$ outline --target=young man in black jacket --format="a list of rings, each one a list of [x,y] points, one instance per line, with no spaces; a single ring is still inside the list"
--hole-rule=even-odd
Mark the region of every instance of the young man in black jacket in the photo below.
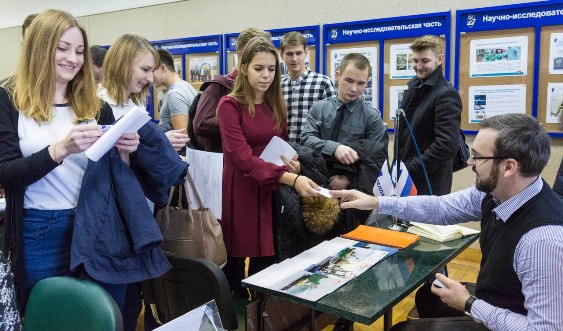
[[[435,36],[423,36],[413,42],[410,47],[413,51],[412,66],[416,74],[408,83],[408,89],[405,93],[401,106],[412,129],[430,182],[430,188],[425,178],[421,161],[416,150],[415,143],[403,118],[400,119],[399,133],[395,142],[398,146],[400,160],[404,162],[417,188],[418,193],[422,195],[441,195],[450,193],[452,184],[453,166],[453,161],[458,149],[458,145],[462,106],[460,95],[455,89],[445,78],[442,72],[442,65],[444,56],[441,40]]]

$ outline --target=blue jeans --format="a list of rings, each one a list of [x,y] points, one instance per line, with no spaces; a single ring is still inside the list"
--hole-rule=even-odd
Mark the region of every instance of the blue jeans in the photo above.
[[[25,209],[23,219],[23,241],[25,280],[25,285],[26,292],[31,290],[38,281],[48,277],[54,276],[71,275],[70,268],[70,261],[71,241],[72,237],[75,213],[75,209],[55,210],[47,210]]]

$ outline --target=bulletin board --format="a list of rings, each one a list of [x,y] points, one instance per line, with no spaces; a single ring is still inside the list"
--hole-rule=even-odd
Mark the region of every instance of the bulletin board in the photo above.
[[[479,131],[479,121],[491,115],[502,113],[507,110],[517,112],[523,111],[532,116],[533,88],[533,71],[535,34],[533,28],[507,30],[474,32],[462,35],[460,39],[460,52],[459,83],[458,88],[462,102],[462,129],[472,131]],[[504,76],[504,74],[472,77],[470,73],[471,69],[470,56],[477,56],[481,59],[481,55],[471,54],[470,49],[470,41],[499,40],[499,47],[504,47],[503,40],[512,37],[519,38],[523,37],[527,38],[527,62],[525,75],[516,75]],[[493,64],[503,65],[504,60],[494,61],[496,54],[491,54]],[[496,51],[502,49],[493,47],[486,49]],[[479,60],[478,64],[484,60]]]
[[[379,68],[378,64],[379,52],[379,41],[371,41],[367,42],[347,43],[336,44],[327,46],[326,51],[328,56],[326,58],[326,65],[327,69],[326,74],[333,82],[336,78],[336,70],[338,70],[340,61],[344,55],[353,52],[361,53],[367,57],[372,67],[372,73],[368,80],[368,82],[363,95],[364,100],[373,107],[377,109],[378,97],[377,83],[379,80]]]
[[[478,122],[489,115],[501,113],[525,113],[535,117],[541,122],[552,137],[563,138],[557,118],[559,107],[563,101],[563,24],[563,1],[558,0],[457,11],[456,16],[456,77],[455,84],[461,95],[463,104],[462,127],[476,133],[479,128]],[[487,60],[499,64],[494,66],[504,73],[487,72]],[[518,48],[522,48],[522,52],[518,53]],[[523,59],[518,63],[519,55]],[[488,113],[489,105],[492,112]]]
[[[384,71],[383,80],[383,111],[384,115],[383,119],[387,126],[388,127],[393,127],[393,122],[396,114],[396,110],[400,108],[403,93],[407,88],[407,84],[410,79],[414,77],[414,73],[406,73],[402,75],[393,75],[392,72],[405,71],[411,67],[411,61],[408,55],[406,57],[403,61],[392,61],[391,51],[392,47],[397,47],[409,45],[413,43],[416,37],[410,37],[412,38],[391,39],[385,40],[384,51],[384,67],[389,69]]]
[[[305,60],[306,64],[310,70],[317,71],[319,55],[319,26],[305,26],[299,27],[265,30],[270,33],[272,37],[271,40],[274,46],[278,51],[282,77],[287,71],[281,57],[280,45],[283,35],[289,32],[296,31],[301,33],[306,38],[308,53],[308,59]],[[226,34],[224,44],[226,45],[225,49],[224,58],[226,71],[230,73],[237,64],[236,45],[236,39],[239,33],[232,33],[230,34]]]
[[[546,51],[540,52],[539,84],[538,103],[538,112],[537,117],[540,122],[544,123],[545,129],[549,131],[560,131],[558,123],[553,123],[553,119],[561,116],[563,101],[563,57],[558,46],[562,47],[563,39],[555,42],[559,45],[555,46],[553,41],[563,35],[563,25],[542,27],[541,34],[540,48]]]
[[[153,112],[152,116],[154,120],[159,121],[160,119],[160,109],[163,98],[167,90],[166,86],[156,87],[153,84],[151,93],[152,97],[152,106]],[[183,77],[183,55],[173,55],[174,62],[174,66],[176,71],[180,77]]]
[[[223,65],[222,51],[223,39],[221,35],[212,35],[210,36],[194,37],[169,40],[164,40],[151,42],[155,48],[168,50],[173,55],[175,68],[180,77],[190,83],[197,91],[204,82],[212,79],[215,75],[223,73]],[[159,119],[159,107],[165,92],[165,86],[157,89],[153,85],[150,95],[147,110],[156,123]]]
[[[435,13],[362,21],[328,24],[323,26],[323,40],[325,44],[323,48],[323,73],[334,79],[334,60],[335,52],[344,52],[348,49],[361,48],[359,49],[373,48],[377,49],[374,58],[369,60],[375,65],[370,90],[363,94],[371,93],[371,106],[381,111],[382,117],[388,128],[392,128],[393,124],[390,115],[394,115],[396,108],[391,107],[391,90],[397,94],[399,86],[405,86],[413,75],[408,75],[401,77],[391,77],[390,63],[391,46],[402,44],[410,44],[415,39],[424,35],[438,35],[444,40],[445,61],[444,66],[446,79],[449,75],[450,21],[451,12]],[[394,62],[395,68],[409,69],[408,56],[400,59],[400,64]],[[404,70],[394,70],[400,73]]]

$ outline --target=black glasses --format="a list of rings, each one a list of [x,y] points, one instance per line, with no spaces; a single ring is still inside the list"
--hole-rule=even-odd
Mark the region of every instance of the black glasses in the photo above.
[[[471,158],[474,160],[479,160],[502,159],[508,159],[508,157],[496,156],[474,156],[470,155],[470,159]]]

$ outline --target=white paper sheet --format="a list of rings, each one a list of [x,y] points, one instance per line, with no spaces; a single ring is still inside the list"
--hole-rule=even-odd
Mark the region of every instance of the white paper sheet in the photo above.
[[[410,44],[399,44],[395,45],[390,45],[390,79],[409,79],[415,76],[415,73],[411,66],[412,60],[413,52],[410,48]]]
[[[546,123],[560,123],[560,114],[563,109],[563,83],[548,83],[547,90],[547,97],[546,118]]]
[[[549,74],[563,74],[563,33],[551,33],[550,38],[550,46],[549,67]]]
[[[481,120],[502,114],[520,113],[524,114],[526,111],[526,84],[515,84],[513,85],[498,85],[476,86],[469,86],[468,101],[469,108],[468,119],[469,123],[479,123]]]
[[[297,153],[289,144],[278,136],[274,136],[268,144],[260,156],[264,161],[270,162],[280,166],[285,165],[280,156],[283,155],[290,161]]]
[[[507,37],[487,39],[475,39],[470,41],[470,77],[487,77],[510,76],[527,76],[528,54],[528,36],[515,36],[513,37]]]
[[[197,330],[201,331],[206,330],[212,330],[216,331],[220,330],[224,330],[217,306],[214,300],[190,311],[155,329],[155,331],[174,331]]]
[[[91,160],[95,162],[99,160],[102,156],[110,150],[124,133],[133,133],[140,129],[143,125],[149,121],[150,117],[146,111],[139,107],[135,107],[130,110],[122,117],[90,147],[85,151],[85,155]]]
[[[4,212],[6,207],[6,200],[5,198],[1,198],[0,201],[0,212]]]
[[[186,151],[186,160],[189,164],[188,170],[193,178],[199,194],[205,206],[210,209],[214,216],[218,219],[222,219],[222,181],[223,159],[223,154],[201,151],[187,148]],[[190,200],[192,208],[199,208],[195,197]],[[192,198],[193,193],[188,185]]]

